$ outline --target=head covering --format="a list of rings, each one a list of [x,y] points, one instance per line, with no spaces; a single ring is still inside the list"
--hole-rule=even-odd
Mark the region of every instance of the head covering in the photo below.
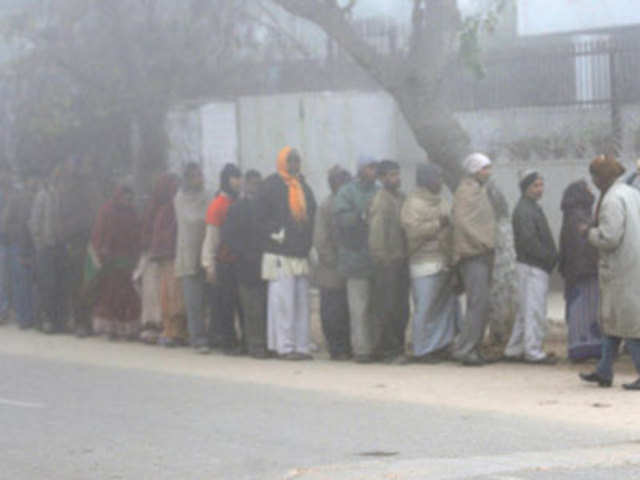
[[[202,174],[202,170],[200,165],[194,162],[190,162],[185,165],[183,173],[182,182],[182,191],[192,191],[191,186],[188,184],[192,176],[197,173]],[[198,191],[204,191],[204,185],[201,185]]]
[[[337,165],[335,165],[329,170],[328,175],[328,182],[331,190],[334,194],[339,190],[341,186],[347,183],[351,180],[351,174],[345,169]]]
[[[115,190],[112,198],[103,205],[99,212],[92,232],[91,243],[94,250],[104,262],[106,254],[111,260],[125,258],[130,261],[135,261],[139,252],[140,242],[140,227],[137,215],[133,206],[123,203],[123,197],[132,193],[132,189],[126,185],[119,185]]]
[[[378,163],[377,172],[379,176],[384,176],[392,171],[401,169],[398,163],[392,160],[384,159]]]
[[[357,170],[358,172],[364,168],[369,167],[367,166],[375,165],[378,163],[374,157],[366,155],[360,155],[357,161]]]
[[[230,181],[231,178],[235,178],[242,177],[242,171],[234,164],[228,163],[224,165],[224,166],[220,174],[220,191],[224,193],[233,198],[237,197],[239,193],[235,191],[231,188]]]
[[[607,155],[600,155],[591,162],[589,169],[590,173],[597,176],[607,183],[611,184],[612,183],[625,172],[625,167],[620,164],[613,156]]]
[[[465,158],[463,165],[465,170],[469,175],[473,175],[492,163],[490,159],[485,155],[481,153],[474,153]]]
[[[597,187],[602,191],[596,207],[595,217],[596,227],[599,223],[599,215],[602,203],[608,190],[621,175],[625,172],[625,168],[611,155],[600,155],[591,162],[589,169],[590,173],[597,176],[602,180],[603,184]]]
[[[154,225],[157,216],[162,207],[168,204],[172,204],[173,199],[178,189],[179,181],[177,175],[170,173],[163,173],[154,183],[151,198],[145,209],[143,214],[142,241],[143,250],[149,247],[151,243]]]
[[[530,185],[531,185],[537,180],[542,177],[541,176],[538,171],[528,169],[521,173],[519,185],[522,195],[526,192]]]
[[[419,163],[416,169],[416,184],[420,187],[426,188],[433,193],[436,193],[442,182],[442,169],[437,165],[430,163]]]
[[[297,222],[302,222],[307,220],[307,209],[305,193],[303,188],[297,176],[291,175],[288,170],[288,159],[290,155],[294,150],[288,146],[280,151],[277,161],[277,172],[288,187],[289,207],[293,217]]]
[[[579,180],[569,185],[564,191],[561,204],[562,211],[565,212],[576,209],[580,209],[588,211],[591,211],[596,197],[590,192],[586,183],[584,180]]]

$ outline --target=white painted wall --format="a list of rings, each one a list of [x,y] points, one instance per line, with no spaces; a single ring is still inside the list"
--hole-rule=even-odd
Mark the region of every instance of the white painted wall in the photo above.
[[[166,123],[170,143],[169,156],[169,167],[172,171],[180,173],[185,165],[190,162],[198,163],[202,167],[207,187],[212,192],[218,188],[219,173],[225,163],[238,163],[238,147],[239,137],[237,127],[236,102],[213,102],[202,105],[178,107],[169,113]]]
[[[267,175],[274,172],[278,153],[285,145],[299,149],[303,158],[303,172],[319,197],[323,197],[327,193],[326,172],[333,165],[337,164],[354,171],[358,155],[365,154],[380,158],[385,157],[395,158],[397,154],[395,104],[389,96],[378,93],[346,92],[308,93],[268,96],[245,97],[238,99],[238,108],[240,131],[240,162],[243,168],[255,168]]]

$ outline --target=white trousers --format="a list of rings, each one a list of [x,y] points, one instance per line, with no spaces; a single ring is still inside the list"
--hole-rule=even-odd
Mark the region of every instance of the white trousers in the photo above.
[[[284,354],[296,352],[306,354],[310,353],[310,321],[309,298],[309,285],[307,276],[290,276],[269,281],[268,290],[267,323],[267,337],[269,350],[274,351],[279,354]]]
[[[505,355],[511,357],[523,357],[528,360],[539,360],[547,356],[543,350],[543,344],[546,332],[547,320],[547,298],[549,286],[549,276],[544,270],[517,262],[518,292],[518,311],[509,342],[505,350]]]

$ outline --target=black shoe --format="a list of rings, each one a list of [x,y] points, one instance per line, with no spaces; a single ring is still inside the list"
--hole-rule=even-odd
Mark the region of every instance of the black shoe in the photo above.
[[[364,364],[369,364],[374,362],[374,359],[372,355],[356,355],[352,358],[355,363]]]
[[[297,352],[292,352],[290,353],[284,354],[279,357],[283,360],[292,361],[303,361],[312,360],[313,358],[311,355]]]
[[[486,363],[484,359],[481,356],[474,352],[473,352],[468,355],[460,359],[462,366],[471,367],[475,367],[484,366]]]
[[[407,355],[400,353],[402,354],[393,355],[386,358],[385,357],[384,363],[388,364],[389,365],[406,365],[410,363],[410,359]]]
[[[580,373],[579,376],[583,381],[591,383],[597,383],[601,387],[606,388],[611,387],[612,383],[612,379],[606,379],[602,377],[596,372],[593,372],[588,374],[584,373]]]
[[[246,352],[244,348],[237,346],[239,347],[232,347],[224,348],[223,350],[223,354],[229,356],[242,356],[246,354]]]
[[[257,349],[259,350],[250,351],[249,354],[252,358],[262,360],[273,358],[273,356],[265,349]]]
[[[640,378],[634,382],[626,384],[623,384],[623,388],[626,390],[632,391],[636,391],[640,390]]]
[[[89,336],[91,332],[89,328],[83,325],[81,325],[76,328],[75,334],[77,338],[85,338]]]
[[[347,361],[351,359],[351,355],[348,353],[337,353],[332,355],[331,356],[331,360],[334,361],[340,362]]]

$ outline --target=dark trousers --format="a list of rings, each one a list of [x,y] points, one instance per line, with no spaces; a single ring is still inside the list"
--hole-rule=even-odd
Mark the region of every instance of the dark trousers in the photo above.
[[[66,250],[63,245],[56,245],[43,248],[43,249],[37,253],[36,262],[36,280],[44,322],[48,321],[55,331],[63,331],[66,322],[68,298],[65,280],[67,265]]]
[[[409,299],[410,281],[408,264],[403,262],[389,265],[376,266],[372,299],[372,314],[374,318],[374,324],[375,354],[387,358],[393,357],[405,352],[405,334],[409,319],[410,307]]]
[[[347,292],[346,287],[337,289],[326,289],[324,288],[320,290],[320,313],[323,332],[327,342],[329,352],[332,358],[338,355],[347,355],[351,354],[350,322],[349,308],[347,296]]]
[[[96,284],[90,285],[85,285],[84,276],[84,269],[87,256],[88,236],[79,235],[68,241],[66,245],[67,265],[67,273],[64,280],[68,294],[70,295],[75,327],[80,327],[91,330],[91,316],[94,303],[95,304],[98,292]]]
[[[259,355],[263,354],[267,351],[266,336],[266,328],[267,285],[264,281],[256,284],[239,284],[239,291],[242,309],[244,316],[244,343],[248,353],[251,355]]]
[[[600,376],[607,379],[613,379],[613,364],[618,354],[623,339],[619,337],[608,336],[604,335],[602,342],[601,358],[597,366],[597,371]],[[636,371],[640,374],[640,339],[624,339],[632,359]]]
[[[34,308],[34,276],[33,267],[31,264],[32,260],[21,245],[12,244],[9,249],[11,270],[12,302],[18,324],[22,328],[29,328],[35,325]]]
[[[243,331],[243,317],[238,290],[238,282],[233,264],[216,262],[216,284],[211,286],[210,293],[210,313],[209,340],[210,346],[215,348],[230,349],[237,347],[239,343],[235,328],[235,316],[237,312],[240,319],[240,325]]]

